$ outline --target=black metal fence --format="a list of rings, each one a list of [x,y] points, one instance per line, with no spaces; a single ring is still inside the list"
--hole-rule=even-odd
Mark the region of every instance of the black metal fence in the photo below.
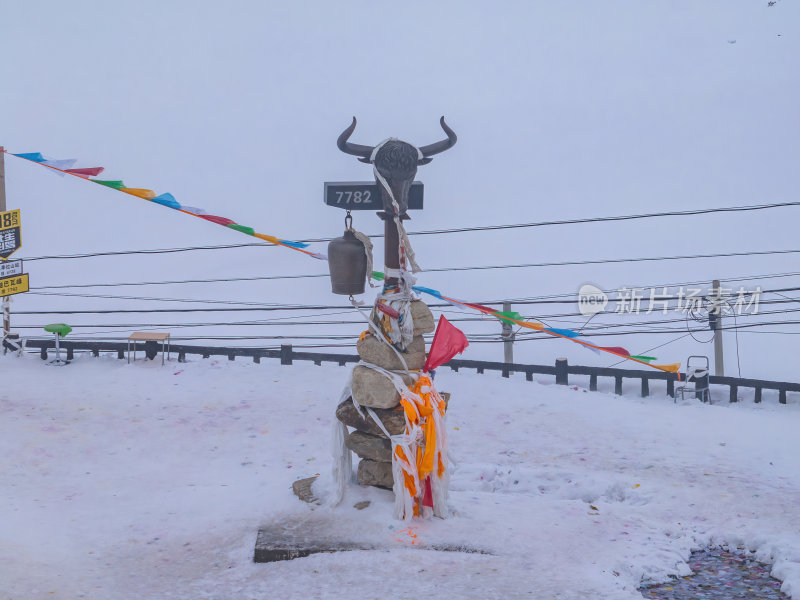
[[[685,381],[685,375],[654,370],[650,371],[587,366],[569,365],[565,359],[558,359],[553,366],[457,359],[453,359],[444,366],[456,371],[463,369],[475,369],[478,374],[487,371],[497,371],[507,378],[512,373],[524,373],[528,381],[532,381],[534,374],[554,376],[556,384],[569,385],[569,375],[589,376],[589,390],[597,391],[599,377],[613,378],[615,382],[615,394],[622,394],[623,379],[641,380],[641,397],[647,397],[650,393],[650,380],[666,381],[667,394],[674,398],[676,382]],[[291,345],[282,345],[280,349],[249,347],[229,347],[182,345],[171,345],[171,352],[177,354],[179,362],[185,361],[187,355],[197,355],[207,358],[214,356],[225,356],[232,361],[239,357],[249,357],[258,364],[262,358],[279,359],[282,365],[291,365],[295,361],[309,361],[319,365],[327,361],[343,366],[349,363],[357,363],[360,359],[357,354],[343,354],[294,351]],[[800,383],[717,376],[709,376],[709,384],[729,385],[729,402],[737,402],[739,388],[754,388],[754,402],[761,402],[763,390],[777,390],[780,404],[787,404],[787,392],[800,392]],[[95,356],[105,353],[115,353],[120,360],[126,358],[128,342],[98,341],[75,341],[61,340],[60,345],[68,360],[72,360],[75,351],[89,351]],[[55,339],[27,339],[24,348],[39,350],[41,358],[47,360],[49,351],[55,351]],[[155,358],[161,349],[157,342],[149,341],[130,345],[132,350],[143,351],[149,360]],[[15,349],[7,344],[7,349]]]

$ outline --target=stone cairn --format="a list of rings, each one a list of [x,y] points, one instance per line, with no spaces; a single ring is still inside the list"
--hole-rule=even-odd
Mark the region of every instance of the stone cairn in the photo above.
[[[360,406],[372,408],[390,435],[404,434],[405,426],[404,413],[400,405],[400,396],[394,384],[385,375],[368,367],[359,365],[354,367],[352,374],[352,396],[343,401],[336,409],[336,418],[352,430],[346,437],[346,446],[360,458],[357,471],[357,481],[361,485],[392,489],[393,485],[391,442],[369,415],[364,419],[354,405],[353,398]],[[422,370],[426,358],[423,334],[434,332],[435,327],[434,317],[426,304],[416,299],[409,304],[414,326],[414,338],[402,355],[409,370]],[[406,385],[414,384],[412,378],[407,375],[399,358],[386,342],[377,338],[372,332],[367,332],[357,344],[357,350],[361,360],[392,372],[402,378]],[[446,400],[446,393],[441,396]]]

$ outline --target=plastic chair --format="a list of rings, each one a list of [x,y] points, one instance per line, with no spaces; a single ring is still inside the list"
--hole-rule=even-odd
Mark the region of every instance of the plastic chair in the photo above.
[[[677,394],[680,393],[683,401],[686,393],[692,393],[703,402],[710,402],[709,372],[710,368],[708,357],[694,355],[687,358],[685,384],[675,389],[675,402],[677,402]]]
[[[72,329],[69,325],[62,323],[55,323],[44,326],[46,332],[54,333],[55,339],[56,359],[48,363],[55,366],[64,366],[70,362],[66,360],[61,360],[60,355],[60,338],[64,337],[70,333]]]

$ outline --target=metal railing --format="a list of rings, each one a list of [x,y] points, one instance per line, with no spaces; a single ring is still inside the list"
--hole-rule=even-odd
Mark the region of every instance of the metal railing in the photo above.
[[[566,359],[557,359],[553,366],[458,359],[453,359],[444,366],[456,371],[463,369],[475,369],[478,374],[488,371],[499,371],[504,378],[514,373],[524,373],[527,381],[532,381],[534,374],[554,376],[556,384],[569,385],[569,375],[589,376],[589,390],[597,391],[599,377],[613,378],[615,382],[615,394],[622,395],[623,379],[637,379],[641,381],[641,397],[650,396],[649,381],[666,381],[667,394],[674,398],[676,381],[685,381],[685,374],[603,367],[569,365]],[[360,361],[358,354],[346,354],[296,351],[288,344],[278,348],[200,346],[188,345],[173,345],[171,351],[177,354],[179,363],[185,361],[187,355],[196,355],[206,358],[213,356],[225,356],[232,361],[239,357],[250,357],[256,363],[260,363],[262,358],[279,359],[282,365],[291,365],[295,361],[309,361],[319,365],[327,361],[342,366]],[[754,402],[761,403],[763,390],[777,390],[780,404],[787,404],[787,392],[800,392],[800,383],[718,376],[709,377],[711,384],[729,386],[729,402],[737,402],[739,388],[754,388]],[[96,356],[106,352],[115,353],[120,360],[125,358],[128,342],[100,341],[75,341],[61,340],[60,347],[67,355],[67,360],[72,360],[76,351],[87,351]],[[37,349],[44,360],[48,359],[48,351],[55,348],[55,339],[26,339],[23,344],[25,349]],[[143,350],[148,359],[153,359],[160,352],[157,342],[136,343],[136,351]],[[15,349],[7,345],[7,349]]]

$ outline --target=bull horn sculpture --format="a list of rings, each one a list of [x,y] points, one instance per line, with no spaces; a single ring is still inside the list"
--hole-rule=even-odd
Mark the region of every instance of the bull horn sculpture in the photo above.
[[[370,159],[375,147],[352,143],[348,141],[356,127],[357,123],[355,115],[351,124],[342,132],[337,140],[337,146],[344,153],[356,156],[363,162],[369,163]],[[446,124],[444,116],[440,118],[440,125],[447,135],[447,139],[423,146],[419,148],[423,158],[419,162],[420,165],[429,163],[431,156],[442,152],[454,146],[457,141],[457,137],[454,131]]]

